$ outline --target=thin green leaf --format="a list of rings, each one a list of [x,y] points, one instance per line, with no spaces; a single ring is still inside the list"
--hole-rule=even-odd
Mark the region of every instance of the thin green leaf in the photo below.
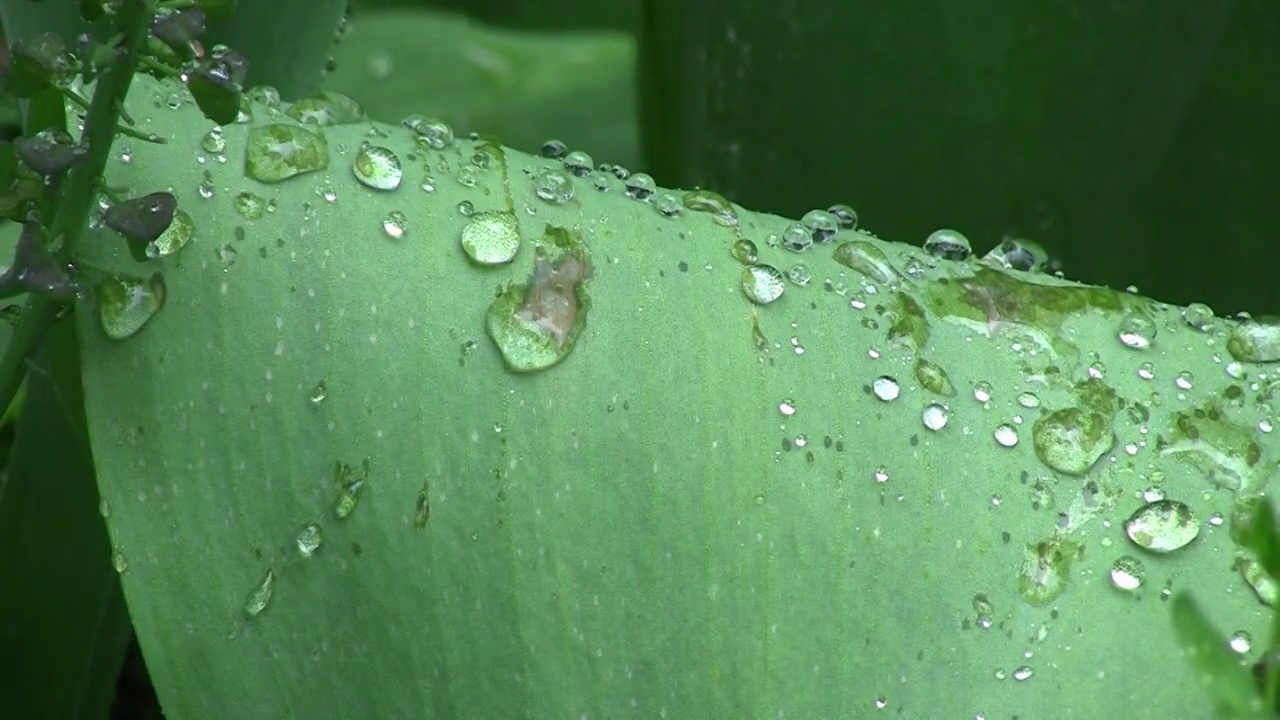
[[[1197,671],[1205,689],[1214,699],[1220,712],[1227,714],[1223,717],[1238,720],[1267,720],[1268,716],[1257,684],[1239,655],[1229,648],[1225,636],[1218,630],[1204,613],[1190,593],[1181,592],[1174,597],[1171,610],[1174,628],[1184,654]]]
[[[7,483],[0,498],[0,575],[10,590],[0,594],[0,642],[8,659],[0,684],[7,712],[16,717],[105,717],[114,695],[114,687],[132,630],[117,575],[111,564],[111,552],[88,451],[73,323],[65,320],[54,327],[29,379]]]

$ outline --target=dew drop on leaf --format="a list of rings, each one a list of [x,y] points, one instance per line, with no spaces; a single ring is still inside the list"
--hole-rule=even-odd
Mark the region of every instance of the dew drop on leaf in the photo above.
[[[1149,348],[1154,340],[1157,332],[1157,326],[1153,319],[1143,313],[1137,312],[1129,312],[1121,318],[1117,333],[1118,340],[1126,347],[1137,350],[1145,350]]]
[[[655,195],[657,191],[656,181],[648,173],[635,173],[628,178],[625,183],[625,194],[630,198],[641,201],[647,201]]]
[[[426,117],[415,113],[403,119],[400,123],[416,133],[428,147],[434,150],[442,150],[450,146],[454,141],[454,132],[448,124],[440,120]]]
[[[107,336],[114,340],[120,340],[133,336],[163,307],[166,297],[166,288],[161,274],[157,272],[147,279],[136,278],[120,275],[109,276],[98,285],[97,294],[100,323]]]
[[[1057,410],[1037,418],[1032,429],[1032,440],[1037,457],[1048,467],[1069,475],[1084,475],[1114,444],[1116,438],[1109,419],[1105,415],[1075,407]]]
[[[1199,530],[1199,523],[1192,510],[1185,504],[1174,500],[1160,499],[1153,502],[1149,502],[1138,509],[1124,524],[1126,535],[1138,546],[1156,553],[1167,553],[1184,547],[1197,537]]]
[[[238,214],[247,219],[257,219],[261,217],[265,209],[266,203],[263,198],[251,192],[245,191],[238,194],[234,200],[234,206]]]
[[[694,212],[710,214],[712,218],[717,224],[728,227],[732,227],[738,225],[738,216],[731,202],[720,194],[709,190],[693,190],[685,193],[682,199],[684,207]]]
[[[322,170],[328,167],[329,159],[327,140],[321,132],[315,132],[293,125],[272,124],[250,128],[246,146],[246,175],[263,183],[276,183],[300,174]]]
[[[517,255],[520,245],[520,238],[518,221],[512,213],[501,211],[486,211],[473,214],[461,234],[461,244],[468,257],[473,261],[482,265],[498,265],[511,262]]]
[[[1131,555],[1122,555],[1114,561],[1110,569],[1110,578],[1114,587],[1127,592],[1132,592],[1140,587],[1145,577],[1145,567],[1141,560]]]
[[[364,142],[356,153],[352,165],[353,172],[358,181],[370,188],[383,191],[397,190],[403,176],[400,160],[390,149]]]
[[[314,405],[320,405],[328,398],[328,390],[326,380],[320,380],[313,387],[309,396],[310,402]]]
[[[185,247],[194,235],[195,225],[189,214],[179,208],[174,215],[173,220],[165,231],[154,241],[146,245],[146,255],[151,258],[167,257],[175,254]]]
[[[273,569],[268,568],[260,581],[249,593],[245,601],[244,610],[247,616],[256,617],[266,609],[272,597],[274,590],[275,577]]]
[[[400,211],[394,210],[388,213],[383,219],[382,226],[384,233],[393,240],[397,240],[405,235],[407,224],[407,219],[404,213]]]
[[[734,242],[731,248],[731,255],[739,262],[745,265],[750,265],[756,263],[758,258],[758,250],[756,244],[752,241],[744,238],[740,238]]]
[[[775,267],[763,264],[752,264],[745,268],[742,274],[741,282],[743,290],[748,299],[757,304],[764,305],[774,302],[781,297],[785,289],[783,274]]]
[[[421,529],[427,525],[430,517],[430,507],[429,488],[428,483],[424,481],[415,499],[414,510],[414,524],[416,528]]]
[[[566,155],[563,161],[565,167],[569,172],[578,177],[585,177],[590,174],[594,169],[594,161],[590,154],[582,151],[572,151]]]
[[[972,254],[972,247],[967,237],[957,231],[949,229],[940,229],[931,233],[924,242],[923,249],[930,255],[944,260],[961,261],[968,259]]]
[[[563,170],[555,167],[545,169],[533,178],[533,182],[536,195],[545,202],[556,205],[567,203],[573,198],[574,192],[573,176]]]
[[[312,522],[304,525],[300,530],[296,538],[296,543],[299,553],[304,557],[310,557],[316,553],[321,547],[323,540],[323,532],[321,526],[317,523]]]

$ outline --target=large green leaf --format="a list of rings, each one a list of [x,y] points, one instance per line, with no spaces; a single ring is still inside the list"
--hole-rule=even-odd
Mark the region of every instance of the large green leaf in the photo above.
[[[614,176],[575,177],[573,200],[553,205],[564,169],[507,148],[464,141],[433,150],[404,127],[365,122],[309,129],[327,140],[315,155],[288,116],[255,104],[252,123],[225,128],[225,163],[193,160],[208,124],[191,104],[158,102],[178,89],[140,77],[129,103],[167,146],[135,145],[130,163],[110,166],[107,181],[136,195],[173,187],[196,232],[181,254],[139,267],[118,238],[99,233],[92,262],[143,278],[160,269],[168,301],[134,336],[110,340],[96,314],[110,293],[78,312],[90,433],[132,617],[167,717],[870,717],[879,703],[902,717],[1204,717],[1211,706],[1179,655],[1163,598],[1167,587],[1193,588],[1213,616],[1260,637],[1267,615],[1229,562],[1235,548],[1225,528],[1208,522],[1190,546],[1161,555],[1134,548],[1121,526],[1150,492],[1185,502],[1203,521],[1265,485],[1280,452],[1264,422],[1276,409],[1255,384],[1267,368],[1228,356],[1241,350],[1237,321],[1200,319],[1138,296],[969,262],[953,262],[847,230],[801,254],[775,244],[791,221],[727,206],[705,192],[632,199]],[[512,373],[492,337],[523,336],[534,355],[552,343],[535,325],[514,322],[485,331],[497,290],[516,300],[532,274],[555,301],[557,276],[535,268],[535,245],[571,243],[590,259],[576,344],[562,361],[541,372]],[[747,301],[733,246],[754,239],[761,261],[791,274],[781,298],[763,306]],[[495,240],[514,222],[524,245],[512,264],[486,268],[467,261],[460,239]],[[260,183],[269,139],[298,162],[327,160],[325,168],[277,183]],[[379,147],[397,156],[404,175],[395,189],[375,191],[354,176],[389,162]],[[1123,593],[1108,582],[1112,564],[1128,555],[1146,564],[1140,589]],[[365,480],[358,504],[344,520],[335,466]],[[134,313],[156,282],[131,286]]]
[[[629,36],[613,32],[534,33],[495,29],[459,16],[425,11],[397,10],[357,14],[334,54],[334,67],[325,87],[357,98],[373,118],[394,124],[409,115],[425,113],[445,119],[461,133],[477,132],[499,138],[506,144],[534,154],[552,137],[596,156],[599,161],[632,167],[638,160],[638,129],[634,93],[635,44]]]

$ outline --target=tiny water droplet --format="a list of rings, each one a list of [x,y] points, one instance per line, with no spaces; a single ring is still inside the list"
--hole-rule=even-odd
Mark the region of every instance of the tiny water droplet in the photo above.
[[[414,524],[416,528],[421,529],[427,525],[430,515],[430,510],[429,487],[428,483],[425,479],[415,499],[414,510]]]
[[[326,380],[320,380],[312,389],[309,398],[311,403],[315,405],[319,405],[327,399],[328,395],[328,390]]]
[[[225,151],[226,141],[221,127],[215,127],[206,133],[201,140],[201,146],[204,151],[211,154],[220,154]]]
[[[812,275],[810,268],[805,263],[796,263],[789,268],[787,272],[788,279],[794,284],[800,286],[805,286],[810,282]]]
[[[397,189],[401,181],[403,174],[399,158],[388,148],[363,142],[355,155],[352,166],[355,177],[364,185],[377,190],[388,191]]]
[[[129,565],[126,557],[119,551],[114,551],[112,557],[112,563],[113,567],[117,573],[122,574],[127,571]]]

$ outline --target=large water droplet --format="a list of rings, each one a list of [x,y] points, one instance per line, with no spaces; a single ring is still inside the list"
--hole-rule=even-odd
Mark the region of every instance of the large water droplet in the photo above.
[[[752,241],[744,238],[740,238],[734,242],[731,248],[731,255],[739,262],[745,265],[754,264],[758,258],[758,250],[756,244]]]
[[[246,175],[265,183],[276,183],[300,174],[321,170],[328,168],[329,158],[327,140],[321,132],[313,132],[294,125],[273,124],[251,128],[246,146]]]
[[[868,241],[850,241],[839,244],[833,252],[833,257],[837,262],[858,272],[874,282],[889,285],[901,277],[897,270],[882,249]]]
[[[356,179],[366,186],[377,190],[388,191],[397,189],[401,181],[403,174],[399,158],[388,148],[363,142],[353,159],[352,169]]]
[[[98,286],[97,291],[100,323],[105,333],[111,339],[120,340],[133,336],[163,307],[166,297],[166,288],[161,274],[157,272],[147,279],[116,275],[105,278]]]
[[[1242,362],[1280,362],[1280,318],[1267,317],[1243,321],[1233,329],[1227,343],[1227,348],[1235,360]]]
[[[1191,303],[1182,310],[1181,315],[1185,323],[1190,327],[1201,332],[1206,332],[1212,328],[1215,317],[1212,309],[1203,303]]]
[[[924,242],[923,249],[932,256],[947,260],[960,261],[968,259],[972,254],[972,248],[968,238],[958,231],[947,229],[940,229],[931,233]]]
[[[1126,535],[1137,545],[1153,552],[1166,553],[1182,548],[1196,538],[1199,532],[1199,523],[1190,508],[1183,503],[1174,500],[1162,499],[1142,505],[1124,524]]]
[[[266,201],[260,196],[248,191],[245,191],[238,194],[234,200],[234,205],[238,214],[247,219],[257,219],[261,217],[266,207]]]
[[[1071,475],[1084,475],[1101,456],[1111,449],[1115,442],[1115,433],[1108,418],[1102,414],[1073,407],[1058,410],[1038,418],[1032,428],[1033,444],[1038,458],[1050,468]]]
[[[520,245],[519,225],[517,219],[513,214],[503,211],[485,211],[474,214],[463,230],[461,236],[461,244],[468,257],[475,262],[484,265],[497,265],[511,262],[517,255]]]
[[[585,177],[593,172],[594,166],[594,160],[588,153],[581,151],[572,151],[566,155],[563,161],[565,167],[569,172],[578,177]]]
[[[752,302],[762,305],[768,304],[780,298],[785,289],[784,275],[775,267],[763,264],[753,264],[744,269],[741,282],[744,293]]]
[[[1026,546],[1023,563],[1018,574],[1017,583],[1019,592],[1026,601],[1033,605],[1043,605],[1057,598],[1065,590],[1072,559],[1077,550],[1077,546],[1062,540],[1053,540]]]
[[[517,372],[533,372],[546,369],[566,358],[585,326],[588,307],[582,285],[590,274],[590,264],[581,250],[581,240],[567,230],[548,227],[548,234],[558,236],[548,245],[568,249],[555,259],[539,254],[532,276],[525,287],[509,286],[491,304],[486,317],[486,330],[499,349],[508,368]]]
[[[783,247],[794,252],[803,252],[809,249],[813,243],[813,234],[807,227],[799,223],[793,223],[784,229],[781,239],[781,243]]]
[[[647,201],[656,193],[657,189],[656,181],[647,173],[635,173],[628,178],[625,183],[625,194],[630,198],[642,201]]]
[[[858,223],[858,217],[857,213],[853,208],[846,204],[835,204],[828,208],[828,212],[835,216],[841,229],[848,230],[853,230],[857,229]]]
[[[810,233],[814,243],[823,243],[831,241],[836,235],[840,228],[840,221],[833,213],[824,210],[814,209],[805,213],[800,222]]]

